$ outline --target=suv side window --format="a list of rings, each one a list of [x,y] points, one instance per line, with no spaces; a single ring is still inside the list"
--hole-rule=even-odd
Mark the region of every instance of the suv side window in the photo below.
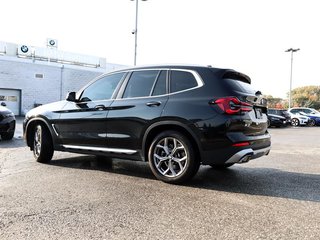
[[[268,109],[268,114],[275,114],[275,110],[271,109]]]
[[[123,96],[123,98],[129,98],[140,97],[149,96],[151,92],[151,90],[157,77],[159,73],[159,70],[147,70],[143,71],[136,71],[132,73],[125,89]]]
[[[197,81],[194,76],[191,72],[184,71],[172,70],[171,72],[170,91],[171,93],[180,91],[192,88],[198,86]]]
[[[166,94],[166,81],[167,71],[161,71],[161,73],[160,73],[156,83],[153,90],[152,95],[153,96],[162,95]]]
[[[118,73],[106,76],[101,78],[94,82],[85,89],[81,95],[81,97],[80,101],[87,102],[87,101],[104,100],[109,99],[112,97],[113,93],[115,90],[120,81],[123,77],[125,73],[123,71],[122,73]]]

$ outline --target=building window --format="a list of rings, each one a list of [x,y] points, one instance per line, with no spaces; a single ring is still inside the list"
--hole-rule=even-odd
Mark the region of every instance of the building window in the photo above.
[[[44,78],[44,74],[37,73],[36,75],[35,73],[35,78],[43,79]]]

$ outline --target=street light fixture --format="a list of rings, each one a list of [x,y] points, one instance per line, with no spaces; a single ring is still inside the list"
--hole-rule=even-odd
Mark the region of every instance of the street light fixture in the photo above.
[[[137,50],[137,44],[138,28],[138,4],[139,0],[130,0],[132,1],[136,1],[135,20],[135,28],[132,32],[135,36],[135,44],[134,59],[134,66],[136,66]],[[140,0],[143,1],[148,1],[146,0]]]
[[[290,82],[289,97],[289,108],[291,108],[291,99],[292,83],[292,79],[293,63],[293,53],[298,51],[300,50],[299,48],[295,49],[291,48],[289,49],[288,49],[284,52],[291,52],[291,65],[290,78]]]

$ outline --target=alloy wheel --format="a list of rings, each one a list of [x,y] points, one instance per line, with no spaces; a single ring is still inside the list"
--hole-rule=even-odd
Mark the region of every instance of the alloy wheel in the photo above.
[[[315,126],[316,124],[314,119],[311,119],[309,123],[309,126]]]
[[[188,155],[186,149],[183,143],[177,139],[173,137],[166,137],[160,140],[159,140],[155,147],[153,154],[153,158],[154,164],[159,173],[166,177],[176,177],[182,174],[186,168],[188,161]]]
[[[299,120],[295,118],[293,120],[292,118],[291,124],[294,126],[299,126]]]
[[[34,140],[34,153],[36,157],[39,157],[41,153],[42,141],[42,130],[40,126],[37,126],[35,131]]]

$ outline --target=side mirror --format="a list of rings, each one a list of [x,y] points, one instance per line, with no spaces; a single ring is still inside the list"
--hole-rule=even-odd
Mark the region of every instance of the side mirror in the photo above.
[[[76,92],[69,92],[67,95],[66,100],[72,102],[76,102],[77,101],[76,96]]]
[[[3,102],[2,101],[1,106],[6,107],[7,106],[5,102]]]

